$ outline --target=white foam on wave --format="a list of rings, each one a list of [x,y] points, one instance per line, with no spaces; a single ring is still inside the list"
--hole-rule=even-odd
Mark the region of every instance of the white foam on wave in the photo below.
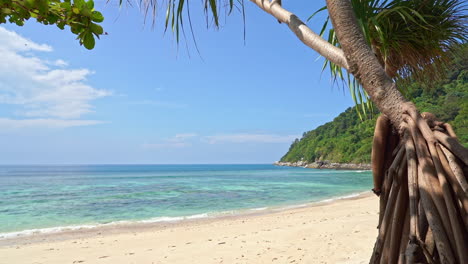
[[[186,220],[195,219],[206,218],[211,217],[210,214],[206,213],[201,213],[203,214],[198,214],[186,216],[168,217],[164,216],[162,217],[158,217],[142,220],[133,221],[132,223],[149,223],[168,222],[173,222]]]
[[[274,208],[274,209],[279,210],[283,210],[301,208],[310,206],[322,203],[326,203],[335,201],[340,200],[348,199],[357,197],[366,193],[368,193],[368,191],[364,191],[364,192],[353,193],[351,194],[329,198],[321,200],[299,204],[290,205],[279,207]]]
[[[364,191],[366,192],[353,193],[348,195],[333,197],[334,198],[325,199],[318,202],[332,202],[338,200],[348,199],[357,197],[366,193],[368,193],[368,191]]]
[[[154,217],[156,218],[152,218],[143,220],[136,221],[134,222],[141,223],[150,223],[165,222],[169,222],[180,221],[184,219],[184,217]]]
[[[5,239],[23,236],[28,236],[38,234],[59,233],[59,232],[68,231],[87,229],[89,229],[97,227],[99,225],[78,225],[76,226],[63,226],[47,228],[35,229],[30,229],[16,232],[0,233],[0,240]]]
[[[203,214],[198,214],[185,217],[187,219],[194,219],[205,218],[209,217],[209,214],[205,213],[201,213]]]
[[[266,210],[269,208],[267,207],[262,207],[258,208],[253,208],[248,210],[255,211],[261,211]]]
[[[318,203],[329,202],[357,197],[368,192],[369,191],[364,192],[354,193],[348,195],[340,196],[312,202],[292,205],[275,207],[267,207],[251,208],[216,212],[210,213],[204,213],[186,216],[178,216],[172,217],[164,216],[141,220],[134,220],[132,221],[128,220],[116,221],[107,223],[66,226],[61,226],[48,228],[32,229],[14,232],[0,233],[0,240],[19,237],[30,236],[40,234],[47,234],[58,233],[66,231],[72,231],[90,229],[106,226],[123,225],[128,225],[138,223],[145,224],[163,222],[174,222],[188,220],[207,218],[213,218],[217,217],[239,215],[246,212],[273,210],[273,211],[300,208],[310,206]]]
[[[72,231],[79,230],[90,229],[107,226],[122,225],[128,225],[138,223],[148,223],[169,222],[184,221],[182,220],[196,219],[207,218],[211,216],[207,213],[201,213],[203,214],[198,214],[186,216],[168,217],[166,216],[150,218],[151,219],[129,221],[129,220],[116,221],[107,223],[95,224],[80,225],[72,226],[61,226],[48,228],[32,229],[14,232],[0,233],[0,240],[18,237],[28,236],[40,234],[49,234],[58,233],[66,231]]]
[[[312,202],[310,203],[298,204],[286,206],[278,208],[279,210],[288,209],[293,209],[305,207],[310,206],[310,205],[315,203],[316,202]]]

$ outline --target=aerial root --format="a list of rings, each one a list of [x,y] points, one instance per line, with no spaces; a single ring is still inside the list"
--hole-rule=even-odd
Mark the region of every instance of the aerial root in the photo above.
[[[467,176],[465,168],[468,162],[468,150],[459,143],[453,130],[450,125],[439,121],[430,113],[418,114],[414,109],[409,109],[403,117],[406,122],[399,128],[400,136],[400,143],[390,146],[388,134],[394,129],[385,117],[377,122],[373,147],[372,162],[374,181],[374,189],[381,192],[375,194],[380,195],[379,231],[370,263],[468,263],[468,189]]]
[[[389,133],[390,123],[389,125],[389,120],[386,116],[382,114],[377,119],[374,133],[371,160],[373,174],[374,184],[373,192],[379,196],[381,192],[382,183],[384,179],[384,171],[385,155],[387,151],[386,147],[387,143],[387,137]]]

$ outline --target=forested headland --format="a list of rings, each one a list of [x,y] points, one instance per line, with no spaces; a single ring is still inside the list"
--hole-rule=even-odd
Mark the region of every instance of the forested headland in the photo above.
[[[372,116],[364,120],[360,120],[355,107],[350,107],[331,121],[312,130],[303,133],[302,138],[294,140],[287,153],[281,158],[280,162],[292,162],[303,161],[309,163],[317,161],[324,161],[340,163],[370,163],[370,158],[375,122],[379,113],[375,111]],[[406,97],[413,101],[421,112],[431,112],[440,120],[451,124],[454,128],[459,140],[464,146],[468,146],[468,46],[464,45],[460,50],[457,57],[453,58],[450,66],[446,71],[446,76],[443,80],[433,83],[414,82],[407,85],[404,93]]]

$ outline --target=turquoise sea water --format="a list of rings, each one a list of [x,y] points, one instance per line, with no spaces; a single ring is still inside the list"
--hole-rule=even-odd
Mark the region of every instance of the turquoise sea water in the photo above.
[[[371,173],[367,171],[343,171],[280,167],[269,165],[81,165],[79,166],[0,166],[0,237],[7,237],[8,233],[34,229],[54,230],[58,227],[106,224],[121,221],[167,221],[185,218],[210,216],[222,213],[233,213],[247,209],[288,206],[354,194],[369,190],[372,184]]]

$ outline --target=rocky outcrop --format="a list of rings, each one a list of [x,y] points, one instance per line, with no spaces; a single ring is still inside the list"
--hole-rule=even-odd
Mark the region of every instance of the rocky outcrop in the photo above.
[[[326,161],[317,161],[312,163],[308,163],[304,161],[290,162],[284,162],[276,161],[273,165],[279,166],[302,167],[306,168],[325,169],[348,170],[371,170],[371,166],[370,164],[362,163],[357,164],[353,163],[334,163]]]

